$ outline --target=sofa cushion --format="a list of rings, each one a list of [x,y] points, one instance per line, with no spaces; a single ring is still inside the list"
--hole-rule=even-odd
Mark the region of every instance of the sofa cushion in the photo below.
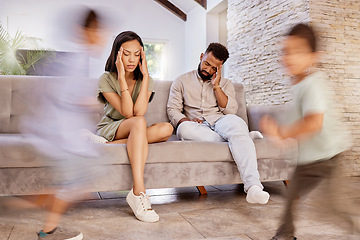
[[[21,133],[20,125],[25,116],[29,114],[36,114],[38,110],[36,109],[41,106],[41,100],[47,83],[53,81],[60,82],[64,77],[24,76],[0,76],[0,98],[2,105],[0,109],[0,133]],[[158,122],[169,122],[166,111],[167,102],[172,81],[154,81],[155,96],[149,106],[145,117],[149,126]],[[248,123],[248,117],[247,119],[244,86],[240,83],[235,83],[236,99],[239,106],[237,115],[244,119],[245,122]],[[98,113],[93,115],[94,126],[98,123],[104,113],[101,106]]]
[[[247,110],[246,105],[245,94],[244,85],[240,83],[233,83],[234,86],[236,94],[235,97],[237,101],[238,105],[238,110],[236,114],[237,115],[239,116],[248,124]]]
[[[11,112],[11,100],[12,94],[11,79],[7,78],[3,78],[1,79],[0,88],[0,101],[1,105],[0,110],[0,133],[7,132],[9,131],[10,118]]]
[[[154,88],[155,94],[152,100],[148,105],[148,107],[147,111],[145,115],[146,121],[148,126],[158,122],[169,122],[169,120],[167,114],[167,103],[170,89],[172,82],[173,81],[154,81]]]
[[[234,162],[194,162],[192,163],[151,163],[146,165],[144,173],[144,181],[147,189],[159,188],[200,186],[230,184],[242,183],[239,172]],[[54,183],[54,170],[42,167],[37,168],[0,168],[0,196],[6,196],[28,194],[48,194],[49,183]],[[133,185],[131,169],[130,165],[109,165],[104,167],[107,174],[95,180],[87,190],[91,192],[106,191],[130,190]],[[278,181],[290,179],[293,168],[291,161],[274,161],[267,159],[260,159],[258,162],[261,181]]]
[[[149,145],[149,153],[147,163],[177,163],[200,162],[233,162],[231,153],[226,142],[213,143],[207,142],[175,141],[167,141],[167,142],[152,144]],[[50,166],[55,165],[50,161],[46,161],[30,143],[21,134],[2,134],[0,137],[0,168],[7,167],[31,167]],[[294,160],[297,154],[296,141],[290,141],[292,148],[284,149],[278,147],[265,139],[256,139],[255,144],[258,159],[287,160]],[[102,149],[104,154],[101,159],[101,164],[130,164],[127,156],[126,145],[122,144],[105,144]]]
[[[284,124],[286,123],[288,119],[288,115],[285,113],[289,112],[289,108],[291,108],[291,104],[283,104],[281,105],[250,105],[247,107],[247,111],[249,122],[248,124],[250,131],[260,131],[259,124],[261,118],[265,115],[269,115],[275,119],[279,124]]]

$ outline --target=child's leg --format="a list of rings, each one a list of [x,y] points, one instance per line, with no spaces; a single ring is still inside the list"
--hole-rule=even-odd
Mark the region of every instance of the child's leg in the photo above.
[[[342,153],[336,156],[332,159],[328,161],[332,166],[332,174],[328,176],[328,181],[323,190],[320,194],[320,196],[326,196],[326,201],[321,202],[322,206],[327,207],[326,211],[337,217],[333,219],[335,220],[337,225],[343,225],[345,229],[350,230],[351,233],[356,234],[360,234],[360,213],[358,209],[360,209],[360,204],[357,200],[360,196],[358,189],[359,184],[359,180],[356,180],[357,178],[349,176],[343,171],[345,171],[344,166],[340,163],[343,159],[344,154]]]
[[[51,231],[57,227],[62,216],[69,207],[70,207],[71,204],[72,203],[64,200],[62,200],[56,197],[55,196],[51,205],[50,210],[46,219],[43,230],[42,231],[46,233]]]
[[[285,210],[282,217],[280,226],[276,232],[276,236],[288,236],[290,237],[294,235],[293,214],[293,208],[295,200],[300,196],[302,197],[313,190],[322,180],[328,176],[331,172],[332,167],[329,167],[326,160],[325,162],[321,162],[303,165],[297,166],[292,179],[290,182],[288,192],[288,196],[285,207]]]

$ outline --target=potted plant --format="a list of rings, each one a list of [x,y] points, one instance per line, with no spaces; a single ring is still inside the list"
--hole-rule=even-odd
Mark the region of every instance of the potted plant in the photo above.
[[[47,51],[42,49],[38,50],[36,42],[39,39],[29,38],[19,31],[16,32],[15,37],[12,38],[4,28],[0,24],[0,74],[5,75],[25,75],[31,70],[35,70],[35,64],[39,62],[45,55],[51,59],[51,55],[56,54],[51,51]],[[25,48],[32,45],[35,50],[19,51],[17,50]]]

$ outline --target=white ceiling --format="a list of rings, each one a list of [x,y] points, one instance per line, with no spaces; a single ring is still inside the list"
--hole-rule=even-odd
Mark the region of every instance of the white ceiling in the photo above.
[[[168,0],[172,3],[177,7],[183,11],[183,12],[187,14],[193,9],[198,6],[201,6],[198,3],[193,0]]]

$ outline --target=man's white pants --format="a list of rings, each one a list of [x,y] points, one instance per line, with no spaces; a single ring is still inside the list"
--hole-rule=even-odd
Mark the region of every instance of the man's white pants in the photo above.
[[[244,183],[244,187],[245,193],[252,185],[257,185],[264,189],[260,181],[259,173],[257,169],[257,160],[255,148],[253,141],[249,135],[248,127],[244,120],[237,116],[232,114],[227,114],[216,121],[214,125],[211,125],[207,122],[199,123],[192,121],[185,121],[180,124],[177,129],[177,135],[178,139],[192,141],[219,142],[227,141],[229,145],[230,150],[239,170],[242,179]]]

